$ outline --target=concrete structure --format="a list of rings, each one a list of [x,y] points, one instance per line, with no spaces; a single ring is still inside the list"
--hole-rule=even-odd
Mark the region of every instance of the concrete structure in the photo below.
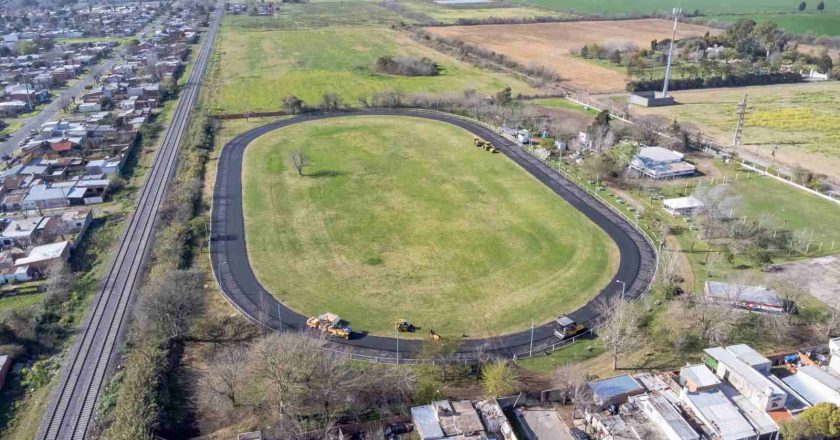
[[[663,202],[663,209],[673,216],[689,216],[704,206],[703,202],[693,197],[682,197],[680,198],[665,199]]]
[[[621,404],[627,401],[628,397],[643,393],[645,389],[638,381],[628,374],[628,375],[619,376],[592,381],[587,384],[592,392],[594,401],[600,406],[604,407]]]
[[[454,401],[443,400],[431,402],[432,404],[412,408],[411,413],[415,429],[421,440],[464,439],[486,439],[485,429],[473,404],[469,401]]]
[[[641,396],[631,397],[630,401],[637,403],[647,417],[654,423],[667,439],[672,440],[699,440],[700,436],[688,423],[668,400],[662,396],[642,395]]]
[[[787,312],[793,308],[779,297],[777,292],[762,286],[748,286],[712,281],[706,281],[704,285],[704,290],[705,298],[709,301],[729,305],[733,307],[751,311],[767,313],[780,314]]]
[[[739,392],[750,400],[750,402],[762,411],[768,411],[783,408],[788,395],[777,385],[742,359],[744,355],[739,356],[726,348],[720,347],[704,349],[706,355],[705,364],[714,371],[718,378],[725,379]]]
[[[641,91],[639,92],[634,92],[629,94],[628,99],[631,104],[647,107],[656,107],[673,105],[675,102],[672,96],[665,96],[662,92],[654,91]]]
[[[824,402],[829,402],[840,406],[840,378],[821,368],[813,365],[805,365],[798,368],[795,374],[780,379],[800,397],[804,399],[809,405],[815,405]]]
[[[629,168],[637,171],[644,176],[655,179],[661,179],[686,176],[696,173],[696,167],[684,161],[684,156],[680,153],[660,147],[642,147],[637,154],[635,154],[630,163]]]
[[[683,401],[695,416],[711,429],[714,435],[721,440],[739,440],[758,439],[757,432],[750,423],[741,413],[735,405],[719,389],[703,391],[683,393]]]
[[[691,392],[695,392],[707,390],[717,389],[721,382],[708,367],[702,364],[683,367],[680,371],[679,384]]]
[[[28,256],[15,261],[15,266],[20,267],[24,266],[33,267],[43,271],[51,264],[55,261],[62,260],[66,261],[69,256],[70,248],[70,243],[66,241],[54,243],[33,247]]]

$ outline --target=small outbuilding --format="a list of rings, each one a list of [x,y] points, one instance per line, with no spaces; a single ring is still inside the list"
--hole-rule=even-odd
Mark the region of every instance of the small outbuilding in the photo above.
[[[663,201],[663,209],[673,216],[689,216],[698,210],[702,209],[704,206],[703,202],[693,197],[686,197],[667,199]]]
[[[642,175],[654,179],[662,179],[687,176],[692,175],[696,172],[696,167],[693,165],[684,161],[684,155],[678,152],[657,146],[642,147],[638,153],[634,155],[629,165],[630,169],[637,171]]]
[[[792,305],[781,299],[776,291],[762,286],[749,286],[712,281],[705,281],[704,291],[706,299],[713,302],[730,305],[732,307],[758,312],[780,314],[789,312],[792,308]]]

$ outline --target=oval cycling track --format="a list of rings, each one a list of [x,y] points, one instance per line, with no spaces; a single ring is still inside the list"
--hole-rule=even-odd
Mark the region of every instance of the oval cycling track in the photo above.
[[[636,298],[646,290],[655,275],[656,254],[649,242],[628,222],[551,168],[525,152],[521,148],[485,126],[457,116],[407,109],[383,109],[329,113],[312,113],[274,122],[251,130],[233,139],[224,146],[219,158],[213,199],[210,252],[213,271],[222,293],[246,317],[264,326],[278,331],[304,328],[306,318],[278,302],[258,281],[249,263],[246,246],[242,200],[242,185],[241,174],[245,149],[255,139],[269,132],[298,123],[338,117],[352,117],[357,115],[410,116],[445,122],[462,128],[490,142],[504,154],[581,212],[608,234],[616,244],[620,253],[620,261],[617,273],[607,286],[590,302],[569,315],[580,322],[592,322],[596,317],[595,302],[620,294],[621,286],[618,280],[626,283],[626,298]],[[355,334],[350,340],[330,339],[331,343],[340,344],[340,349],[356,354],[383,357],[396,357],[397,347],[401,358],[409,358],[422,348],[422,340],[401,340],[397,342],[395,338]],[[455,357],[466,358],[477,352],[507,357],[528,351],[531,337],[530,328],[521,332],[482,339],[463,339]],[[552,323],[544,323],[534,329],[534,348],[538,350],[557,341]]]

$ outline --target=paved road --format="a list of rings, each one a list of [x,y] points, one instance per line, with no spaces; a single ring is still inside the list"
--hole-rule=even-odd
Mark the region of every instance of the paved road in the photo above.
[[[51,120],[61,111],[63,103],[73,97],[81,97],[85,87],[94,83],[94,76],[110,71],[127,53],[127,47],[121,46],[111,56],[102,63],[97,64],[91,67],[89,72],[85,74],[73,85],[63,90],[36,115],[26,119],[22,127],[12,134],[8,140],[0,143],[0,155],[9,154],[19,148],[18,144],[24,138],[30,134],[31,130],[38,130],[42,124]],[[143,28],[138,35],[143,32],[147,32],[160,21],[156,19]]]
[[[241,177],[242,161],[245,149],[254,139],[268,132],[302,122],[337,117],[351,117],[355,115],[392,115],[415,116],[449,123],[465,129],[491,142],[507,156],[602,228],[615,242],[620,252],[620,261],[617,274],[599,294],[595,300],[620,294],[621,287],[615,280],[626,281],[628,297],[635,298],[647,289],[655,272],[656,256],[650,244],[629,223],[553,170],[495,132],[477,123],[451,115],[402,109],[370,110],[349,113],[311,114],[271,123],[240,135],[224,146],[219,159],[213,202],[210,249],[212,266],[218,283],[224,295],[241,313],[260,324],[275,330],[299,329],[305,327],[305,317],[279,303],[257,280],[248,261],[241,200],[242,188]],[[531,333],[527,331],[485,339],[465,339],[458,351],[457,357],[469,357],[477,351],[490,352],[506,357],[528,350]],[[395,357],[397,352],[397,340],[390,338],[359,334],[347,341],[335,339],[332,344],[354,353],[384,357]],[[553,325],[545,322],[534,331],[535,347],[542,347],[558,341],[553,335]],[[400,340],[399,353],[405,359],[418,352],[423,344],[416,340]],[[588,322],[597,317],[592,302],[570,314],[580,321]]]
[[[105,379],[109,364],[124,335],[126,318],[132,303],[132,297],[142,273],[144,260],[151,248],[157,213],[175,169],[179,144],[185,131],[199,92],[200,83],[208,62],[221,15],[221,7],[215,14],[196,58],[194,68],[176,106],[173,117],[154,160],[149,176],[139,195],[137,205],[119,242],[119,246],[107,269],[105,277],[72,347],[63,361],[59,380],[44,418],[37,439],[84,440],[93,416],[100,389]]]

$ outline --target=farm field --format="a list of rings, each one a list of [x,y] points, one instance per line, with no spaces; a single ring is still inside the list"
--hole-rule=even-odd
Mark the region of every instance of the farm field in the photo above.
[[[590,42],[600,44],[612,39],[630,40],[640,47],[648,47],[652,39],[670,38],[672,23],[666,20],[654,19],[637,20],[549,23],[513,25],[452,26],[427,29],[431,32],[444,37],[454,38],[504,54],[522,64],[536,63],[553,69],[563,77],[566,85],[584,91],[599,93],[623,90],[628,79],[624,72],[595,64],[571,54]],[[684,24],[678,29],[677,38],[702,35],[709,31],[713,33],[719,31],[704,26]],[[496,36],[505,35],[503,39]]]
[[[276,16],[271,17],[232,15],[226,15],[222,26],[229,31],[233,29],[240,31],[313,28],[339,26],[385,25],[398,22],[400,18],[394,13],[378,6],[374,2],[358,1],[331,1],[327,2],[301,3],[278,3]]]
[[[226,18],[222,28],[217,56],[222,55],[223,63],[216,61],[211,96],[211,106],[218,111],[232,112],[280,110],[283,97],[296,95],[310,105],[317,105],[325,93],[336,93],[346,105],[357,106],[359,98],[390,90],[405,93],[461,93],[467,90],[474,90],[490,95],[510,85],[515,93],[534,94],[534,90],[523,82],[500,74],[482,70],[416,43],[405,35],[383,27],[339,27],[295,30],[247,31],[240,28],[236,21],[229,22]],[[369,68],[375,59],[383,55],[428,57],[436,62],[442,69],[439,75],[410,77],[380,74]]]
[[[520,6],[510,3],[502,3],[459,5],[441,5],[425,0],[400,1],[400,4],[411,10],[421,13],[437,21],[444,23],[456,23],[460,19],[477,19],[500,18],[507,19],[541,17],[545,16],[562,17],[572,15],[556,11],[524,6]]]
[[[607,15],[620,15],[634,13],[650,14],[654,12],[665,13],[670,13],[672,8],[676,6],[682,7],[687,12],[698,10],[704,14],[747,14],[765,12],[795,12],[798,4],[785,0],[760,0],[745,2],[723,2],[715,0],[696,0],[692,2],[677,4],[668,0],[646,0],[631,2],[623,0],[605,0],[594,2],[590,0],[528,0],[523,2],[548,9],[586,13],[599,13]]]
[[[421,327],[420,338],[431,329],[445,335],[485,336],[525,329],[532,318],[541,323],[580,306],[610,281],[617,267],[619,253],[607,235],[584,216],[503,156],[472,147],[472,135],[456,127],[412,117],[356,117],[300,124],[257,139],[246,152],[243,180],[245,221],[249,258],[260,281],[288,306],[308,316],[330,310],[348,319],[356,330],[391,336],[395,319],[407,319]],[[302,150],[312,163],[299,177],[288,161],[291,150]]]
[[[742,139],[742,149],[769,157],[776,146],[775,159],[788,166],[798,165],[840,179],[840,134],[836,131],[840,123],[840,82],[827,82],[786,85],[780,85],[725,89],[713,89],[672,92],[679,105],[669,107],[649,108],[632,107],[635,114],[652,114],[691,123],[723,144],[731,144],[737,120],[736,107],[738,102],[748,95],[748,107]]]
[[[793,34],[802,34],[809,32],[817,35],[836,36],[840,35],[840,6],[839,2],[833,12],[817,13],[755,14],[749,17],[756,21],[769,20],[774,22],[787,32]],[[711,17],[717,20],[726,23],[732,23],[743,17],[743,15],[722,15]]]

